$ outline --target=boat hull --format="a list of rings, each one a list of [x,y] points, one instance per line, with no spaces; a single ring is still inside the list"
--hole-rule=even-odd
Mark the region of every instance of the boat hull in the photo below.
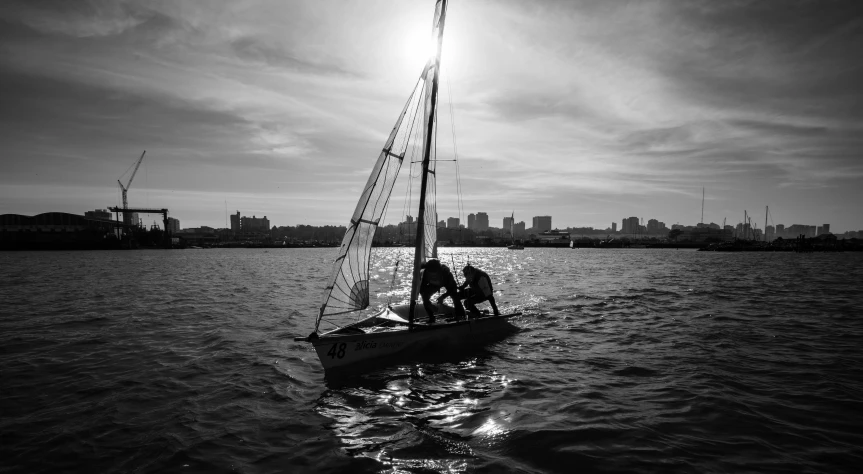
[[[445,322],[436,324],[415,324],[414,329],[399,329],[359,334],[324,335],[310,340],[325,370],[336,369],[355,364],[377,360],[385,360],[389,357],[404,353],[415,353],[431,346],[459,345],[483,343],[515,331],[517,328],[510,322],[510,318],[519,314],[480,317],[466,321]]]

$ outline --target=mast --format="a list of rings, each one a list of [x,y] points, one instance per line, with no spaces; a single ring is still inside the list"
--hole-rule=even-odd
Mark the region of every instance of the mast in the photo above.
[[[703,187],[702,205],[701,214],[701,221],[702,225],[704,221],[703,217],[704,211],[704,204],[705,192],[705,188]]]
[[[769,206],[766,206],[765,215],[764,234],[764,242],[767,242],[767,234],[766,232],[768,220]]]
[[[416,305],[416,299],[419,291],[420,279],[420,269],[424,244],[425,207],[431,149],[435,130],[434,126],[437,101],[440,60],[442,40],[445,23],[447,0],[438,0],[439,8],[437,23],[433,25],[433,31],[437,30],[435,58],[430,58],[428,68],[433,68],[430,100],[428,104],[426,130],[422,168],[419,208],[417,219],[417,232],[415,246],[414,266],[409,311],[409,329],[413,330]],[[422,231],[419,226],[423,226]]]

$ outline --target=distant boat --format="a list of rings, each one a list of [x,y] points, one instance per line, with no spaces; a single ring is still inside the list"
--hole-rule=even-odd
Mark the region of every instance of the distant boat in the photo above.
[[[441,316],[436,324],[430,324],[422,304],[417,304],[422,275],[420,266],[430,258],[436,258],[437,233],[435,192],[436,169],[432,154],[435,144],[436,125],[435,114],[437,102],[441,43],[445,24],[447,0],[437,0],[433,25],[433,35],[437,45],[435,54],[424,67],[420,81],[402,111],[379,156],[358,202],[332,268],[313,333],[306,337],[294,338],[312,344],[324,368],[333,369],[365,361],[391,358],[406,351],[420,349],[430,344],[466,344],[511,333],[515,328],[509,319],[522,313],[514,313],[496,316],[484,315],[460,321],[446,321]],[[373,237],[383,215],[410,142],[414,116],[422,119],[422,174],[417,219],[419,231],[416,236],[410,299],[408,304],[384,308],[369,315],[361,312],[369,306],[370,259]],[[323,331],[322,324],[330,325],[330,329]]]
[[[516,244],[514,238],[514,210],[511,217],[510,229],[511,237],[511,245],[506,247],[510,250],[524,250],[524,245]]]

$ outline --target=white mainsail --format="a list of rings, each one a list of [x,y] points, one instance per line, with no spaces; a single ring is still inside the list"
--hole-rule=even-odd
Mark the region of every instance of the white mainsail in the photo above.
[[[426,189],[424,203],[423,222],[418,223],[423,226],[421,250],[421,262],[425,262],[430,258],[437,258],[437,249],[436,244],[437,236],[436,187],[436,160],[427,158],[435,154],[435,141],[429,138],[434,136],[435,119],[434,115],[436,106],[437,82],[440,66],[440,53],[443,29],[445,21],[445,3],[439,0],[436,4],[431,38],[436,44],[436,51],[435,56],[430,58],[424,73],[425,93],[423,104],[424,110],[423,131],[423,156],[427,162],[425,166],[427,173]]]
[[[437,105],[438,83],[440,67],[440,57],[446,13],[446,0],[437,0],[432,31],[432,39],[436,44],[434,56],[429,59],[424,75],[426,86],[424,101],[424,116],[423,127],[424,135],[419,217],[419,225],[423,225],[423,231],[418,233],[416,244],[408,320],[412,329],[421,277],[420,266],[430,257],[436,257],[436,228],[437,224],[436,203],[436,161],[431,159],[435,133],[435,114]]]

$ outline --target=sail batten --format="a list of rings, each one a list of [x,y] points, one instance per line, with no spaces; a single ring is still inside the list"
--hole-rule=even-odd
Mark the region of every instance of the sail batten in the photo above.
[[[410,127],[406,127],[405,119],[407,112],[419,104],[417,90],[421,90],[419,81],[399,116],[379,155],[360,197],[340,246],[339,253],[333,262],[332,270],[325,289],[319,315],[314,328],[317,332],[323,317],[345,314],[366,308],[369,303],[369,271],[371,247],[375,232],[379,225],[403,161],[409,142]]]

